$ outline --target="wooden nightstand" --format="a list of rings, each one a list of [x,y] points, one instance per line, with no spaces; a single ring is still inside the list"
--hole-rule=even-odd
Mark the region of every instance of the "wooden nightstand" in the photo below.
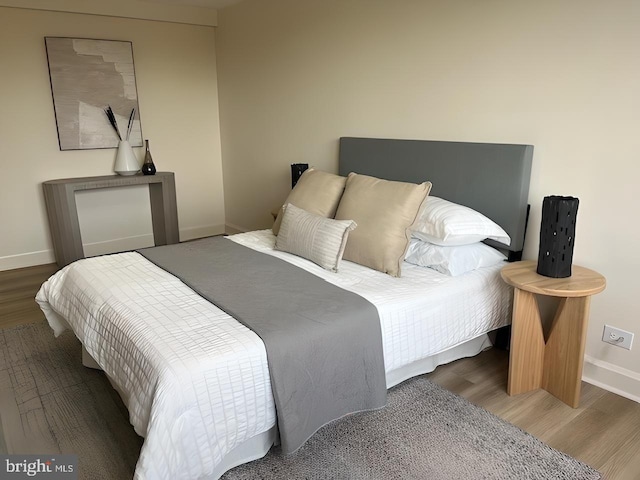
[[[514,287],[514,298],[508,382],[508,395],[514,395],[536,389],[543,388],[573,408],[579,405],[584,352],[589,313],[590,296],[604,290],[606,285],[605,278],[594,270],[572,265],[572,276],[567,278],[549,278],[536,273],[537,261],[523,261],[509,264],[501,270],[503,280]],[[535,294],[548,296],[559,297],[560,301],[546,340]]]

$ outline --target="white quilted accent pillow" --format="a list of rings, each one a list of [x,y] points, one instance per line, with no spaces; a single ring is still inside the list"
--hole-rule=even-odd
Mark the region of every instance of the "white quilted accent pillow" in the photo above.
[[[275,245],[275,249],[294,254],[307,259],[330,271],[337,272],[344,252],[349,233],[357,227],[356,223],[351,220],[335,220],[311,213],[299,208],[292,204],[285,204],[284,212]]]
[[[412,228],[412,237],[437,245],[448,246],[468,245],[479,242],[488,238],[497,241],[506,245],[510,245],[511,241],[510,237],[499,225],[480,213],[470,208],[436,197],[429,196],[421,215]]]

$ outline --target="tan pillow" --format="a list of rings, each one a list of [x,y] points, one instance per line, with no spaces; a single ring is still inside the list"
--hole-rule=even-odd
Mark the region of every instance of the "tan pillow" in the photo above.
[[[339,221],[310,213],[291,204],[286,204],[280,230],[275,242],[275,249],[288,252],[307,259],[330,271],[337,272],[341,261],[349,233],[356,228],[355,222],[348,220]]]
[[[345,190],[335,216],[337,220],[352,219],[359,225],[349,236],[343,258],[397,277],[401,276],[401,267],[411,236],[410,228],[416,220],[424,205],[431,188],[430,181],[419,184],[389,181],[367,176],[350,173],[347,179]]]
[[[345,187],[346,178],[333,174],[311,168],[304,172],[291,192],[284,203],[285,205],[289,203],[308,212],[320,215],[326,218],[333,218],[339,203]],[[283,214],[283,209],[281,209],[276,219],[272,228],[274,235],[278,235],[279,230]]]

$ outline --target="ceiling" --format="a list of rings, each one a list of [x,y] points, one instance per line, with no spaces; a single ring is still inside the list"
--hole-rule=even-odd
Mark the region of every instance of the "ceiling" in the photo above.
[[[218,11],[231,5],[239,3],[243,0],[0,0],[0,6],[50,11],[78,13],[171,22],[205,26],[217,26]],[[155,4],[159,8],[152,8]]]
[[[152,3],[159,3],[179,5],[186,5],[218,9],[234,4],[238,3],[243,0],[144,0]]]

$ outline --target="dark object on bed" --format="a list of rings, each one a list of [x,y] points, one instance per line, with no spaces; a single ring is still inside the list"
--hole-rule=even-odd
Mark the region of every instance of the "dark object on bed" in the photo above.
[[[492,246],[511,252],[519,252],[523,249],[526,226],[529,186],[533,152],[533,145],[475,143],[342,137],[340,141],[340,175],[346,176],[350,172],[360,173],[390,180],[413,182],[431,181],[434,185],[430,194],[474,209],[497,223],[508,233],[512,243],[507,246],[491,240],[485,241]]]
[[[565,278],[570,277],[575,239],[575,231],[579,198],[567,196],[546,196],[543,201],[537,274],[554,278]]]
[[[298,181],[301,176],[309,167],[309,165],[305,163],[296,163],[291,165],[292,190],[296,185]]]

